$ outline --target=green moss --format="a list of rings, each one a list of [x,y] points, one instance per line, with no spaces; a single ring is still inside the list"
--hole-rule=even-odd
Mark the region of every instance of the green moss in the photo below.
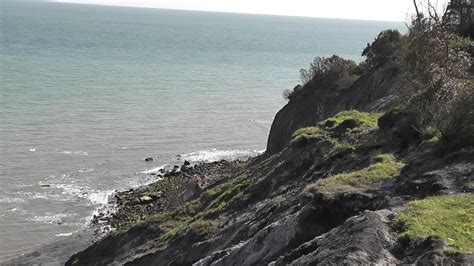
[[[397,217],[397,223],[403,225],[403,229],[401,233],[400,237],[407,237],[413,240],[425,238],[429,236],[445,239],[455,252],[474,252],[474,195],[470,194],[459,194],[457,195],[451,195],[434,197],[413,201],[408,204],[408,208]]]
[[[331,156],[333,156],[338,154],[350,152],[355,150],[355,147],[352,145],[348,143],[345,143],[337,142],[334,148],[330,153]]]
[[[321,127],[332,128],[336,127],[346,120],[353,119],[359,122],[360,124],[359,128],[364,128],[362,129],[371,128],[376,128],[378,125],[378,119],[383,115],[380,113],[370,113],[360,112],[356,110],[351,110],[349,111],[344,111],[339,113],[332,117],[320,122],[319,125]]]
[[[315,135],[321,133],[321,129],[317,127],[307,127],[305,128],[301,128],[297,130],[293,133],[292,138],[296,138],[296,137],[304,135],[309,136]]]
[[[375,181],[390,179],[398,176],[403,165],[402,163],[396,161],[393,155],[387,154],[379,155],[374,158],[376,163],[358,171],[340,174],[328,177],[328,178],[319,180],[312,184],[308,185],[305,189],[304,194],[310,196],[317,191],[324,194],[329,197],[332,197],[341,192],[346,192],[366,190],[372,188]]]

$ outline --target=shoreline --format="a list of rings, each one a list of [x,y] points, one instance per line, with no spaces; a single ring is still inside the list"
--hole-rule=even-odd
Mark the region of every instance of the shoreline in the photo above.
[[[181,203],[197,195],[203,190],[226,179],[235,171],[239,171],[247,161],[262,155],[261,154],[245,159],[221,160],[210,162],[203,162],[192,164],[185,160],[181,166],[176,165],[171,168],[161,167],[156,171],[152,171],[146,174],[160,178],[151,183],[144,184],[138,187],[120,191],[116,190],[109,198],[108,203],[96,209],[86,225],[70,236],[32,248],[24,253],[8,256],[2,263],[7,265],[41,263],[52,264],[64,264],[73,255],[84,250],[92,244],[104,238],[114,231],[126,229],[153,215],[176,208]],[[161,185],[165,188],[175,187],[173,190],[160,190],[161,193],[151,192]],[[170,182],[176,186],[169,186]]]
[[[180,167],[176,165],[170,170],[160,170],[160,174],[156,174],[160,179],[152,183],[124,191],[118,191],[113,196],[113,201],[115,208],[113,212],[99,210],[98,214],[93,217],[91,223],[97,226],[110,226],[111,231],[130,228],[131,226],[146,220],[150,216],[174,209],[181,204],[199,195],[204,190],[227,179],[236,173],[240,172],[247,161],[257,157],[250,157],[246,160],[237,159],[229,161],[227,160],[222,160],[211,162],[199,163],[192,165],[186,160]]]

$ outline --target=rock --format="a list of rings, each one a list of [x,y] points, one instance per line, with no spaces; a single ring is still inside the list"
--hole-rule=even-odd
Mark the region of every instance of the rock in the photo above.
[[[185,160],[183,164],[183,165],[188,166],[192,165],[191,164],[189,161]]]
[[[155,200],[152,197],[148,196],[141,196],[143,197],[139,197],[139,202],[142,204],[147,204],[152,202]]]
[[[43,188],[47,188],[51,187],[51,185],[45,184],[39,186]]]
[[[159,193],[153,194],[151,194],[148,196],[154,200],[157,200],[161,198],[163,193],[162,192],[162,191],[157,192]]]
[[[289,252],[270,264],[275,265],[333,265],[346,264],[350,265],[371,264],[379,265],[386,264],[395,264],[399,261],[391,254],[391,250],[396,244],[396,238],[391,234],[388,217],[392,212],[387,210],[380,211],[365,211],[363,214],[350,218],[341,225],[334,229],[303,244],[297,248]]]
[[[122,199],[119,195],[115,194],[115,196],[114,196],[117,201],[118,202],[122,201]]]
[[[154,161],[154,159],[150,157],[145,159],[146,162],[150,162]]]

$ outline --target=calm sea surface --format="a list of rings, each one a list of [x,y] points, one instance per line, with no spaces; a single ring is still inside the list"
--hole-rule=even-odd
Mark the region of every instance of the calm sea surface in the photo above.
[[[166,165],[171,166],[183,160],[202,161],[239,158],[257,154],[265,149],[267,135],[274,115],[285,103],[281,96],[283,90],[294,87],[299,81],[299,69],[306,67],[314,56],[329,56],[335,53],[360,62],[360,51],[382,30],[388,28],[403,29],[403,25],[394,23],[214,13],[81,5],[41,2],[8,2],[0,0],[0,48],[0,260],[76,233],[84,228],[97,208],[107,203],[107,198],[116,189],[126,189],[157,180],[148,173]],[[148,156],[156,159],[151,163],[143,162]]]

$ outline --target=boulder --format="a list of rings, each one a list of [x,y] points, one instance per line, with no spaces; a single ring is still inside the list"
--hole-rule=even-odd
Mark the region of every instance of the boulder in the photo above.
[[[139,198],[139,202],[142,204],[147,204],[152,202],[155,200],[152,197],[148,196],[142,196],[140,197]]]

